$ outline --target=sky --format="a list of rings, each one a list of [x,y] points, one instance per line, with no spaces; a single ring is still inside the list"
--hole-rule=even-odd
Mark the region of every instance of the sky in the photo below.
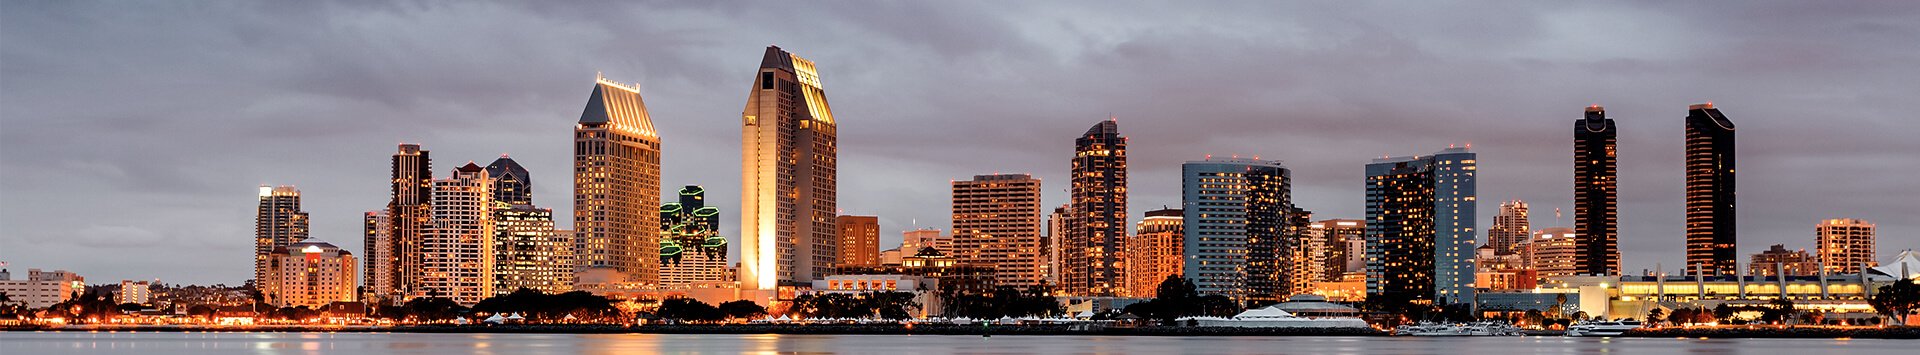
[[[1571,226],[1571,127],[1587,105],[1603,104],[1619,128],[1622,268],[1675,270],[1683,258],[1683,121],[1687,105],[1712,101],[1738,126],[1738,229],[1742,259],[1773,244],[1811,250],[1814,224],[1825,218],[1862,218],[1877,224],[1880,259],[1920,245],[1920,139],[1920,45],[1920,3],[1896,1],[1825,3],[1754,1],[1657,2],[1034,2],[587,3],[420,1],[389,3],[7,1],[0,4],[0,260],[17,274],[28,268],[73,270],[97,284],[126,279],[238,285],[251,275],[252,226],[258,184],[294,184],[303,192],[313,237],[360,253],[361,213],[385,207],[390,157],[398,143],[419,143],[432,152],[435,175],[509,154],[533,173],[535,203],[570,216],[571,131],[598,74],[639,85],[664,146],[662,186],[705,185],[730,237],[738,231],[740,115],[765,45],[776,45],[815,61],[839,125],[839,204],[845,213],[879,215],[885,248],[898,244],[900,230],[949,227],[950,181],[997,173],[1029,173],[1044,180],[1046,206],[1064,204],[1074,137],[1111,116],[1130,140],[1130,216],[1180,203],[1179,164],[1211,155],[1278,159],[1293,170],[1295,202],[1321,219],[1363,216],[1363,167],[1371,158],[1429,153],[1467,143],[1479,156],[1479,230],[1490,225],[1499,201],[1522,199],[1532,204],[1534,227]]]

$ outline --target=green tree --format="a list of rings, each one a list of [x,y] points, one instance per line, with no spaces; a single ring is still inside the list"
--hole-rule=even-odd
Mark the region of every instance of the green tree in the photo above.
[[[1891,318],[1899,324],[1906,325],[1906,318],[1920,308],[1920,287],[1911,279],[1900,279],[1887,286],[1880,287],[1869,301],[1870,305],[1881,315]]]

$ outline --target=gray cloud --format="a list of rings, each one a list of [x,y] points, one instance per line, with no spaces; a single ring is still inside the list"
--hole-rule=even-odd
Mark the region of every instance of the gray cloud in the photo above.
[[[1132,145],[1133,211],[1178,204],[1178,164],[1213,154],[1282,159],[1295,170],[1298,203],[1329,218],[1361,216],[1361,166],[1371,157],[1428,153],[1451,144],[1471,144],[1481,155],[1482,224],[1489,223],[1497,201],[1522,198],[1536,205],[1536,226],[1553,225],[1552,208],[1571,206],[1570,125],[1585,105],[1603,103],[1622,125],[1623,248],[1630,271],[1681,258],[1681,122],[1686,104],[1714,100],[1740,126],[1742,250],[1752,252],[1776,243],[1807,249],[1813,223],[1822,218],[1857,217],[1879,222],[1882,255],[1915,246],[1920,142],[1915,142],[1920,50],[1906,43],[1920,34],[1920,6],[1898,1],[1815,5],[1788,2],[1622,3],[1220,3],[1207,8],[1157,3],[997,3],[957,4],[830,2],[793,6],[741,2],[566,5],[421,1],[390,4],[0,3],[0,201],[0,259],[20,267],[67,268],[100,280],[161,278],[194,283],[237,283],[247,277],[255,184],[296,184],[303,190],[316,237],[359,250],[359,212],[384,206],[388,157],[397,142],[423,143],[436,159],[435,173],[509,152],[536,175],[536,203],[569,212],[570,128],[597,70],[616,80],[639,82],[665,145],[663,185],[703,184],[731,220],[738,195],[738,112],[763,45],[776,44],[819,62],[841,129],[841,205],[848,213],[879,214],[888,231],[947,224],[948,181],[988,173],[1032,173],[1045,180],[1049,206],[1063,202],[1071,139],[1096,121],[1116,115]]]

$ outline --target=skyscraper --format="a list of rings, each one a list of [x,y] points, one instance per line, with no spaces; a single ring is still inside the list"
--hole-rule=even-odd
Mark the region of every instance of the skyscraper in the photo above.
[[[532,181],[527,170],[506,154],[502,154],[501,157],[486,166],[486,172],[493,182],[493,200],[506,206],[521,205],[532,205]]]
[[[661,287],[676,289],[694,287],[701,283],[717,282],[733,277],[727,270],[727,239],[719,233],[721,220],[719,208],[705,205],[705,192],[703,187],[696,185],[686,185],[677,192],[678,201],[663,204],[660,209],[662,236],[660,241]]]
[[[1063,254],[1065,259],[1062,285],[1066,294],[1077,296],[1113,296],[1125,285],[1123,251],[1127,217],[1126,138],[1119,135],[1116,120],[1108,119],[1093,126],[1076,140],[1075,156],[1072,160],[1070,203]]]
[[[1324,264],[1321,270],[1325,281],[1336,281],[1345,273],[1362,271],[1365,266],[1364,221],[1349,219],[1329,219],[1310,223],[1308,235],[1319,238],[1324,251],[1321,258]]]
[[[992,265],[995,269],[995,285],[1026,288],[1044,285],[1043,263],[1045,258],[1041,253],[1040,236],[1042,232],[1041,195],[1041,180],[1026,174],[1001,174],[997,175],[976,175],[972,180],[952,181],[951,203],[953,240],[956,247],[949,254],[954,255],[959,262],[982,265]]]
[[[654,284],[658,282],[659,212],[661,143],[636,85],[626,85],[598,77],[574,132],[574,216],[576,272],[588,269],[611,270],[627,282]]]
[[[1127,248],[1130,260],[1127,264],[1127,296],[1139,298],[1156,296],[1158,285],[1170,276],[1183,274],[1184,259],[1183,250],[1184,244],[1183,213],[1181,209],[1161,209],[1146,212],[1144,218],[1137,223],[1135,236],[1128,239]]]
[[[289,185],[272,187],[262,184],[259,188],[259,198],[256,219],[255,282],[256,287],[264,287],[270,272],[270,259],[274,250],[307,239],[309,234],[308,214],[301,209],[301,195],[298,189]]]
[[[1579,273],[1579,237],[1573,229],[1562,227],[1540,229],[1537,236],[1521,247],[1528,249],[1524,267],[1537,271],[1540,277],[1549,277],[1570,276]]]
[[[1499,253],[1514,253],[1516,246],[1528,240],[1531,233],[1531,225],[1529,219],[1529,207],[1526,202],[1519,200],[1511,200],[1500,204],[1498,214],[1494,216],[1493,224],[1487,231],[1489,246]]]
[[[1734,275],[1737,270],[1735,207],[1736,190],[1735,181],[1735,126],[1717,109],[1708,103],[1691,105],[1686,120],[1686,233],[1687,266],[1695,272],[1711,275]]]
[[[1862,266],[1870,267],[1879,266],[1875,259],[1875,225],[1865,220],[1847,218],[1823,220],[1815,227],[1818,262],[1827,273],[1836,274],[1849,274],[1859,272]]]
[[[1045,241],[1047,264],[1046,278],[1049,285],[1053,285],[1054,294],[1064,293],[1061,288],[1063,278],[1066,271],[1065,256],[1063,252],[1066,248],[1064,244],[1066,239],[1068,226],[1067,219],[1070,214],[1068,210],[1070,203],[1057,207],[1047,215],[1047,232]]]
[[[1291,204],[1290,171],[1278,162],[1238,158],[1211,158],[1201,161],[1189,161],[1182,165],[1184,275],[1193,281],[1200,293],[1225,295],[1240,301],[1284,299],[1291,292],[1292,279],[1301,276],[1291,270],[1297,240],[1304,234],[1305,223],[1292,227],[1298,213]]]
[[[392,284],[370,285],[373,293],[393,304],[403,302],[420,288],[424,270],[421,258],[423,254],[422,244],[431,230],[432,212],[430,204],[433,192],[430,153],[416,144],[401,144],[391,161],[391,193],[387,211],[388,225],[392,230],[386,234],[390,240],[389,248],[384,250],[379,261],[389,266],[368,270],[390,273],[367,278],[374,280],[386,280]]]
[[[1369,298],[1384,297],[1389,300],[1444,304],[1469,302],[1473,300],[1476,196],[1475,172],[1477,168],[1476,155],[1463,148],[1449,148],[1428,156],[1379,158],[1366,166],[1367,256],[1367,286]]]
[[[1614,121],[1606,117],[1604,109],[1597,104],[1586,109],[1584,118],[1575,122],[1574,133],[1574,189],[1575,193],[1574,216],[1577,255],[1576,262],[1576,273],[1590,275],[1618,275],[1620,271],[1620,256],[1618,251],[1617,132]]]
[[[561,256],[574,246],[572,239],[559,239],[554,236],[554,223],[551,209],[537,207],[527,204],[507,204],[495,200],[491,213],[494,225],[493,240],[494,294],[503,295],[525,288],[555,294],[572,290],[573,265],[561,263]],[[495,188],[503,186],[495,180]],[[494,191],[494,196],[502,196],[498,191]]]
[[[805,285],[830,273],[837,253],[836,204],[837,154],[836,125],[813,62],[770,45],[765,52],[742,115],[743,145],[742,149],[741,288],[749,290],[772,290],[781,284]]]
[[[837,225],[840,244],[838,248],[839,255],[836,259],[836,266],[879,266],[879,250],[878,245],[879,226],[877,216],[854,216],[844,215],[838,216]]]
[[[482,167],[471,162],[454,170],[449,178],[434,180],[431,203],[433,227],[421,243],[422,275],[420,287],[414,289],[411,297],[435,296],[448,298],[464,305],[473,305],[481,300],[495,295],[495,224],[493,220],[492,182]]]
[[[363,266],[361,270],[363,277],[361,283],[364,287],[363,294],[370,303],[389,294],[377,288],[383,285],[389,287],[393,286],[394,249],[391,234],[393,232],[391,218],[386,209],[365,212],[363,216],[363,249],[365,253],[362,257]]]

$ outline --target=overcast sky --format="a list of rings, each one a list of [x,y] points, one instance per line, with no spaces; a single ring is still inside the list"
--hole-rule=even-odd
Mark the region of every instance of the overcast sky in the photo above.
[[[1499,200],[1522,199],[1534,205],[1534,226],[1571,225],[1571,126],[1588,104],[1603,104],[1620,127],[1622,254],[1628,272],[1683,262],[1682,129],[1687,104],[1712,101],[1739,127],[1739,234],[1742,259],[1772,244],[1811,249],[1817,220],[1850,216],[1878,223],[1880,256],[1920,246],[1920,139],[1920,4],[1898,1],[1807,2],[1349,3],[1234,4],[954,2],[642,4],[493,4],[467,1],[378,4],[8,1],[0,4],[0,258],[19,276],[25,268],[72,269],[96,284],[126,279],[238,284],[249,276],[257,184],[294,184],[303,191],[314,237],[360,252],[360,213],[384,207],[395,143],[419,143],[432,152],[436,177],[472,159],[482,165],[507,152],[533,173],[536,203],[570,216],[571,133],[598,71],[619,82],[638,82],[664,145],[663,189],[700,183],[723,212],[728,236],[737,232],[740,114],[764,46],[775,44],[817,62],[840,129],[840,205],[847,214],[878,214],[890,248],[905,228],[948,226],[949,181],[989,173],[1030,173],[1045,180],[1046,205],[1063,204],[1074,137],[1111,115],[1130,139],[1131,214],[1179,203],[1179,163],[1215,154],[1279,159],[1294,170],[1296,201],[1319,219],[1362,217],[1364,165],[1374,156],[1423,154],[1468,142],[1479,155],[1480,230],[1490,224]]]

